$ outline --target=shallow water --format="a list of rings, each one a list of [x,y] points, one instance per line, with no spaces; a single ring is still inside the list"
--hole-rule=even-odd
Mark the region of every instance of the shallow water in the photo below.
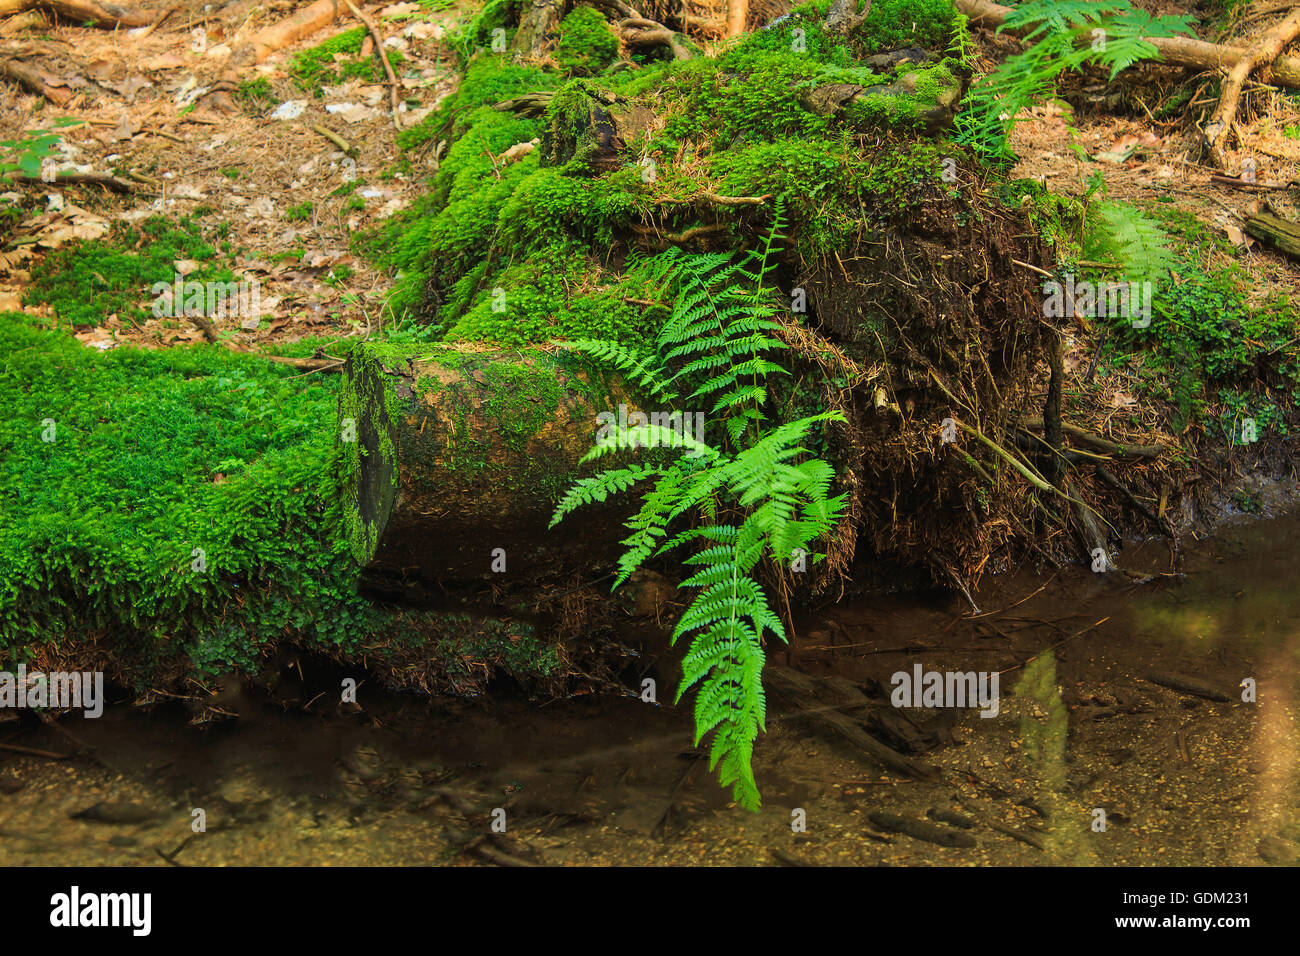
[[[1292,517],[1229,526],[1187,552],[1183,577],[1167,576],[1170,550],[1160,540],[1130,547],[1121,558],[1127,570],[1158,575],[1147,582],[1072,567],[1049,577],[1022,572],[985,583],[976,617],[963,598],[937,593],[843,604],[800,621],[790,648],[772,653],[770,664],[845,679],[875,704],[852,715],[887,710],[892,674],[913,669],[1001,672],[1000,713],[988,720],[969,709],[904,710],[918,759],[941,769],[939,781],[918,781],[889,771],[775,693],[769,698],[769,731],[758,743],[754,765],[765,803],[759,815],[733,809],[691,744],[689,713],[630,696],[528,702],[505,690],[485,700],[432,702],[362,687],[360,713],[288,711],[260,694],[234,700],[239,719],[195,728],[182,709],[112,706],[98,721],[67,716],[54,727],[34,722],[0,724],[0,742],[74,756],[58,760],[0,751],[0,864],[278,865],[551,863],[681,864],[803,862],[823,864],[1294,864],[1300,851],[1297,727],[1300,657],[1300,520]],[[968,834],[974,846],[944,846],[889,829],[882,812],[922,821],[931,812],[955,811],[976,822],[970,831],[930,820],[939,831]],[[1158,670],[1212,684],[1231,698],[1218,702],[1151,682]],[[306,696],[338,685],[336,672],[297,665]],[[660,699],[671,699],[673,657],[665,653],[656,670]],[[1256,681],[1257,702],[1241,701],[1245,678]],[[207,830],[193,832],[197,808]]]

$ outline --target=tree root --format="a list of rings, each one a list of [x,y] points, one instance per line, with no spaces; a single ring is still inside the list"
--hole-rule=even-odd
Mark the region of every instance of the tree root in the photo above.
[[[1220,99],[1204,132],[1204,144],[1215,166],[1222,170],[1227,168],[1223,145],[1234,123],[1245,82],[1252,72],[1276,59],[1282,51],[1300,32],[1300,10],[1296,10],[1264,36],[1259,43],[1239,59],[1229,72],[1221,91]]]
[[[247,43],[235,50],[231,58],[231,67],[235,69],[260,63],[277,50],[291,43],[308,36],[331,24],[339,17],[340,7],[338,0],[317,0],[289,17],[258,32]]]
[[[1091,447],[1119,458],[1155,458],[1160,456],[1167,450],[1161,446],[1130,445],[1116,442],[1103,438],[1073,424],[1061,422],[1061,430],[1068,436]],[[1023,418],[1020,423],[1027,429],[1043,430],[1044,426],[1041,419]]]
[[[618,21],[621,38],[628,46],[643,47],[668,46],[675,60],[688,60],[693,58],[691,51],[681,42],[680,35],[669,29],[659,22],[640,17],[631,17]]]
[[[1223,46],[1188,37],[1152,37],[1147,39],[1161,55],[1161,62],[1170,65],[1216,70],[1229,69],[1250,53],[1242,48]],[[968,17],[972,25],[995,28],[1003,23],[1012,9],[988,0],[955,0],[956,9]],[[1291,88],[1300,88],[1300,59],[1278,56],[1272,60],[1268,78],[1275,85]]]

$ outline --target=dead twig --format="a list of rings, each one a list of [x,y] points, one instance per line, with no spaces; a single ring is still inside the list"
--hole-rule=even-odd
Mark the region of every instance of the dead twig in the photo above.
[[[381,59],[390,88],[391,114],[394,127],[399,130],[402,128],[399,116],[398,91],[399,83],[384,48],[384,41],[383,36],[374,22],[357,8],[351,0],[344,0],[349,11],[367,27],[374,40],[376,51]]]
[[[4,743],[0,743],[0,750],[29,756],[33,756],[55,760],[69,759],[71,755],[57,753],[49,751],[26,747],[20,745]]]
[[[323,137],[337,147],[346,155],[355,157],[358,153],[358,150],[342,137],[320,124],[312,123],[309,128]]]

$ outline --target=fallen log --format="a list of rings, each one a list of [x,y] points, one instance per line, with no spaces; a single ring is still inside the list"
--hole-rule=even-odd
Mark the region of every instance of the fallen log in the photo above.
[[[884,811],[874,811],[868,815],[869,820],[879,829],[890,833],[900,833],[922,841],[949,848],[971,848],[977,845],[975,839],[969,834],[922,820]]]
[[[519,588],[537,590],[559,575],[595,580],[621,553],[628,499],[592,506],[551,529],[549,525],[556,504],[575,478],[648,454],[646,450],[617,452],[585,465],[580,461],[594,444],[602,411],[614,413],[630,400],[618,384],[593,373],[576,358],[551,352],[466,352],[447,345],[416,347],[364,345],[353,348],[344,367],[345,386],[340,406],[340,434],[345,457],[344,492],[345,526],[354,557],[363,565],[363,583],[370,594],[415,605],[438,606],[444,602],[444,586],[482,583],[496,592]]]
[[[1228,71],[1250,53],[1243,48],[1218,45],[1190,37],[1151,37],[1146,39],[1159,51],[1161,62],[1171,65],[1191,67],[1203,70]],[[967,16],[972,24],[994,28],[1003,23],[1012,9],[987,0],[955,0],[955,5],[959,11]],[[1300,58],[1277,56],[1262,74],[1271,84],[1291,88],[1300,88]]]
[[[1300,258],[1300,225],[1270,214],[1260,213],[1249,217],[1245,224],[1245,231],[1251,236],[1280,250],[1290,256]]]

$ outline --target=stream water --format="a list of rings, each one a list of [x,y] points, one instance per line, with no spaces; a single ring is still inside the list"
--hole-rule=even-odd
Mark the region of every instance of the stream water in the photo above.
[[[522,859],[551,864],[1135,864],[1294,864],[1300,856],[1300,796],[1296,725],[1300,694],[1300,518],[1231,524],[1187,551],[1181,576],[1168,575],[1170,551],[1162,540],[1133,544],[1122,555],[1129,576],[1068,568],[1048,578],[1025,572],[1001,576],[975,595],[979,616],[962,597],[933,592],[842,604],[801,620],[791,647],[772,653],[770,664],[847,682],[887,710],[893,674],[914,670],[1000,672],[999,713],[987,719],[974,709],[903,709],[919,759],[940,769],[938,780],[915,780],[888,770],[776,694],[754,760],[765,806],[759,815],[734,809],[692,744],[689,710],[617,696],[529,702],[506,690],[475,700],[430,701],[363,688],[361,712],[286,710],[261,696],[233,701],[239,719],[192,727],[182,709],[110,706],[99,720],[65,717],[54,726],[32,719],[0,725],[0,742],[69,755],[66,760],[0,751],[0,864],[281,865],[481,865]],[[891,829],[889,814],[919,821],[955,813],[974,828],[930,822],[971,845],[947,846]],[[1198,681],[1227,698],[1217,701],[1151,680],[1169,674]],[[308,688],[337,687],[337,674],[309,663],[297,665]],[[666,654],[659,666],[660,699],[671,699],[674,667]],[[506,832],[488,837],[494,819]]]

